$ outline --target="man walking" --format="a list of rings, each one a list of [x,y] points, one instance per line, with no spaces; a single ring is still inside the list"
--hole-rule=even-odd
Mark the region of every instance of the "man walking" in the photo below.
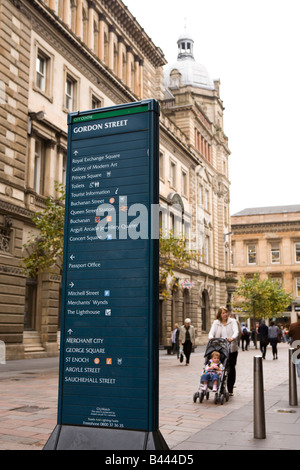
[[[179,345],[183,344],[183,351],[186,358],[186,367],[187,365],[188,367],[193,345],[195,345],[195,330],[193,326],[191,324],[191,320],[188,318],[186,318],[183,326],[181,326],[179,336]]]

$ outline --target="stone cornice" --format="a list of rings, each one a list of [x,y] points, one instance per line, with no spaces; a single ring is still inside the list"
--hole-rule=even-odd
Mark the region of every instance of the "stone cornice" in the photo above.
[[[31,220],[31,219],[34,214],[35,213],[23,207],[15,205],[11,203],[4,201],[0,200],[0,210],[4,212],[5,213],[16,216],[17,218],[26,219],[26,221]]]
[[[300,231],[300,221],[286,221],[282,222],[278,222],[245,224],[237,224],[231,223],[231,227],[234,235],[241,234],[252,234],[274,232],[283,232],[296,231]]]
[[[101,3],[108,16],[112,16],[119,25],[120,23],[128,35],[133,38],[135,43],[139,46],[142,51],[153,64],[156,68],[167,64],[167,62],[162,51],[159,47],[155,46],[151,39],[140,25],[135,18],[121,0],[101,0]]]

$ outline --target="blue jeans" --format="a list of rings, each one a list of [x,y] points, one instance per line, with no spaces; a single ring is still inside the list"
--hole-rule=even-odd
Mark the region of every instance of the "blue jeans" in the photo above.
[[[217,382],[219,381],[219,377],[218,373],[210,372],[205,372],[201,377],[201,383],[206,382],[208,382],[213,381],[211,382],[217,381]]]

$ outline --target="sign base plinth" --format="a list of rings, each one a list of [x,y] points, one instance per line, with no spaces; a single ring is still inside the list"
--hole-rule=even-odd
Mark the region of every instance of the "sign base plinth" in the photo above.
[[[43,449],[44,450],[124,450],[146,451],[157,450],[169,450],[169,449],[160,431],[149,432],[143,431],[120,430],[100,428],[94,428],[77,426],[57,425]]]

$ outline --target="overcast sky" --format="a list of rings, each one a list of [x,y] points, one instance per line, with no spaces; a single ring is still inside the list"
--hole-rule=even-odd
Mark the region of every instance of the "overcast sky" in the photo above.
[[[231,214],[250,207],[257,207],[300,204],[300,160],[299,156],[300,102],[299,90],[300,86],[300,0],[154,0],[122,0],[155,44],[161,48],[169,64],[177,61],[177,39],[184,30],[185,26],[194,38],[194,53],[196,61],[204,65],[212,79],[220,78],[221,84],[220,94],[224,105],[224,130],[229,139],[230,156]]]

